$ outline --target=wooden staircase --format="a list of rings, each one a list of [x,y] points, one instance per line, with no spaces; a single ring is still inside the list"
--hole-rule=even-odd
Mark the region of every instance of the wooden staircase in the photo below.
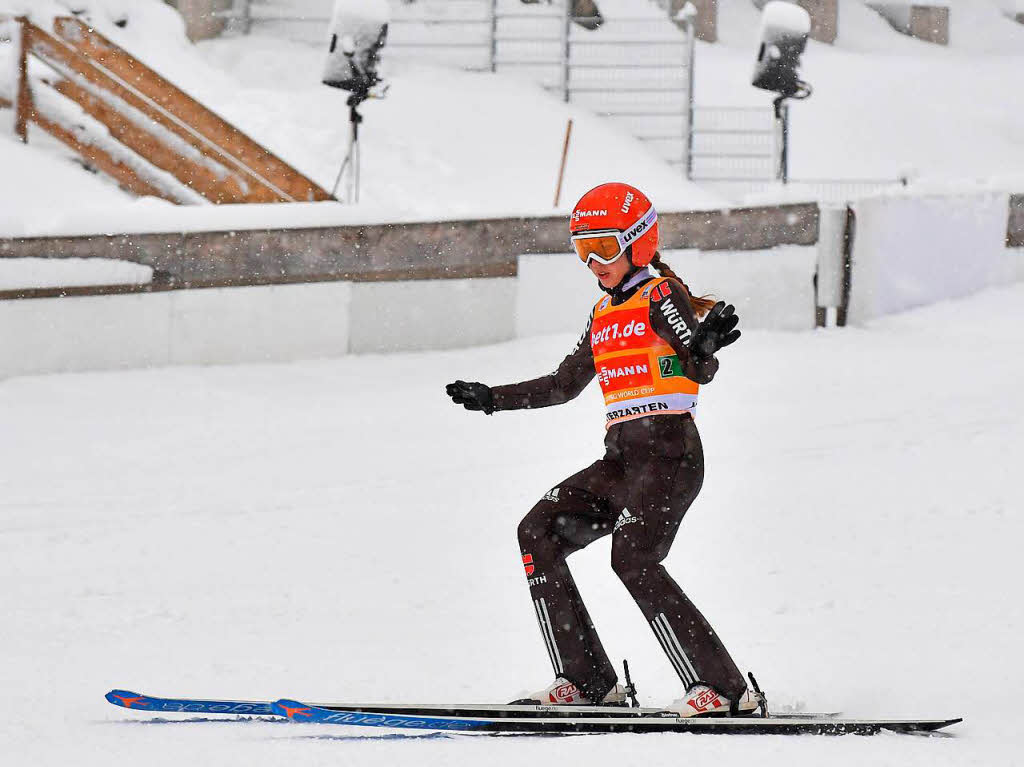
[[[79,19],[64,16],[54,19],[52,34],[21,17],[14,20],[20,31],[19,72],[15,112],[16,133],[26,142],[31,122],[78,153],[86,162],[135,194],[156,196],[175,202],[248,203],[305,202],[334,199],[324,189]]]

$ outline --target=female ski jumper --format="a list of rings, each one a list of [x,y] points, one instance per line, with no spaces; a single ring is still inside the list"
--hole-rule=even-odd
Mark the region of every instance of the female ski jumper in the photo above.
[[[578,344],[552,374],[525,382],[495,387],[456,381],[447,391],[457,403],[487,412],[552,406],[572,400],[597,376],[606,402],[605,457],[554,486],[528,513],[518,528],[523,564],[547,652],[558,679],[542,703],[609,702],[618,680],[565,561],[568,555],[605,536],[612,535],[612,568],[632,595],[686,689],[705,693],[688,714],[725,713],[746,695],[745,680],[711,626],[662,565],[686,511],[701,489],[704,472],[702,446],[693,418],[701,385],[712,381],[719,367],[714,351],[738,338],[735,315],[721,303],[708,316],[701,331],[688,290],[661,261],[656,248],[655,213],[644,233],[650,252],[644,260],[637,238],[618,253],[632,257],[626,276],[595,304]],[[614,205],[617,214],[626,195],[633,196],[634,214],[654,210],[638,190],[622,184],[606,184],[587,194],[577,206],[574,221],[580,222],[579,211],[601,213]],[[604,253],[598,262],[615,261],[613,242],[607,251],[588,251],[594,244],[575,245],[582,258]],[[671,276],[656,277],[647,269],[647,262]],[[604,204],[593,209],[595,197]]]

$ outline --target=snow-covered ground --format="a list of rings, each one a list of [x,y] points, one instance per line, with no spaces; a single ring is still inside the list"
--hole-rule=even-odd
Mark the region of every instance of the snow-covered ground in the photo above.
[[[457,352],[350,358],[309,363],[23,378],[0,382],[0,682],[0,747],[6,764],[359,764],[655,764],[1019,765],[1024,742],[1017,709],[1024,607],[1019,595],[1023,492],[1015,472],[1024,433],[1019,387],[1024,375],[1024,285],[884,319],[865,328],[799,333],[751,332],[722,355],[722,373],[702,394],[700,422],[709,467],[704,491],[688,515],[667,565],[715,624],[741,666],[754,670],[776,706],[877,715],[964,715],[954,738],[730,738],[659,735],[550,739],[394,738],[337,728],[268,723],[161,722],[113,708],[101,697],[112,686],[171,695],[335,699],[504,701],[550,680],[550,671],[531,611],[514,535],[519,518],[555,482],[601,455],[602,426],[596,388],[561,409],[482,416],[451,407],[441,387],[455,377],[499,383],[548,371],[576,340],[567,334]],[[629,658],[644,702],[667,701],[679,692],[671,668],[608,565],[608,543],[600,541],[571,561],[612,656]]]

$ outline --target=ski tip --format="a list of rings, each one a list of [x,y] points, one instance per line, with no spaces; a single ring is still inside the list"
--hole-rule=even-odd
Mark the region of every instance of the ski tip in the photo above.
[[[314,707],[289,699],[279,699],[271,705],[273,713],[287,718],[292,721],[310,721],[314,719]]]
[[[105,695],[105,699],[111,704],[126,708],[133,708],[146,709],[150,706],[148,699],[144,696],[134,692],[123,690],[112,690]]]

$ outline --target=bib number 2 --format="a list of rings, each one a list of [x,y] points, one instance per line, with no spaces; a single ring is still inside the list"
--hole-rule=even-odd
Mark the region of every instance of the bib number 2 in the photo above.
[[[678,377],[683,375],[681,363],[677,355],[659,357],[660,374],[662,378],[674,377]]]

